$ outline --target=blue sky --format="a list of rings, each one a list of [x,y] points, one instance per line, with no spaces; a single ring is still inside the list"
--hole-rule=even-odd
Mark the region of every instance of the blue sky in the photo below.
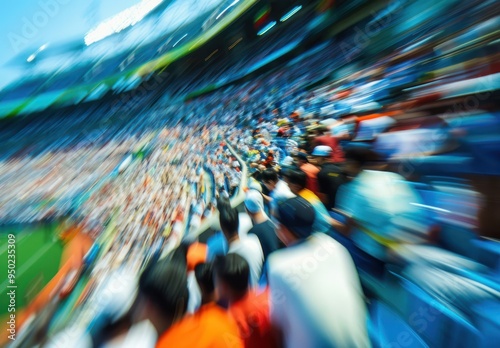
[[[83,39],[84,34],[93,26],[141,0],[18,0],[14,1],[0,1],[0,88],[17,75],[23,71],[4,64],[25,49],[31,48],[36,49],[47,43],[63,42],[74,39]]]

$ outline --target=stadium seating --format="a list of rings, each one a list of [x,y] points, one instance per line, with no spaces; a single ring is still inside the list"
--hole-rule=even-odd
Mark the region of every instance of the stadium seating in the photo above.
[[[430,347],[422,339],[397,313],[392,310],[385,304],[376,300],[371,302],[369,307],[370,319],[368,324],[369,332],[372,342],[373,348],[381,348],[388,347],[399,348],[397,347],[421,348]]]
[[[457,346],[472,347],[479,347],[480,339],[480,331],[472,325],[472,323],[450,306],[431,296],[415,285],[406,279],[402,279],[402,284],[407,294],[406,304],[402,309],[405,320],[416,333],[431,347],[448,346],[459,347]]]

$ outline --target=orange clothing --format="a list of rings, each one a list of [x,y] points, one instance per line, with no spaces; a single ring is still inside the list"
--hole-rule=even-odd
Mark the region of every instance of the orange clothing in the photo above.
[[[208,248],[206,244],[200,243],[195,243],[190,246],[189,246],[187,254],[187,260],[188,272],[193,271],[197,264],[205,263],[207,259]]]
[[[262,293],[258,293],[251,291],[242,299],[232,304],[228,310],[237,323],[246,348],[271,348],[276,346],[271,329],[269,309],[269,292],[267,289]]]
[[[244,347],[242,339],[240,337],[237,325],[234,321],[224,309],[214,303],[209,303],[201,307],[196,313],[185,317],[161,335],[156,345],[156,348],[190,348],[194,347],[201,348],[216,348],[223,347],[240,348]]]
[[[316,194],[316,196],[319,191],[319,189],[317,176],[320,170],[318,167],[310,163],[305,163],[305,164],[300,167],[300,168],[306,175],[307,176],[306,181],[306,188],[310,190]]]

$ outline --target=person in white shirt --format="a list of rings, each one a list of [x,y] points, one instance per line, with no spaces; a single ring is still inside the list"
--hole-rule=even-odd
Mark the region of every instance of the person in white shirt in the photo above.
[[[300,196],[285,201],[278,206],[275,216],[277,223],[277,236],[288,248],[272,253],[268,259],[268,278],[270,290],[270,314],[272,323],[280,333],[284,347],[292,348],[313,347],[370,347],[366,324],[367,312],[358,275],[350,255],[345,248],[329,236],[319,233],[312,234],[315,215],[314,208]]]
[[[279,179],[276,171],[272,169],[266,169],[262,174],[262,182],[270,192],[269,196],[263,196],[266,201],[270,204],[270,208],[271,214],[275,211],[280,202],[284,201],[295,196],[291,191],[288,186],[284,181]]]
[[[250,269],[250,283],[253,287],[257,285],[261,275],[262,267],[264,258],[262,248],[258,238],[254,235],[245,235],[240,236],[238,232],[239,226],[239,218],[237,210],[228,206],[224,206],[224,208],[220,209],[219,220],[221,229],[228,243],[228,253],[236,253],[243,257],[248,262]]]

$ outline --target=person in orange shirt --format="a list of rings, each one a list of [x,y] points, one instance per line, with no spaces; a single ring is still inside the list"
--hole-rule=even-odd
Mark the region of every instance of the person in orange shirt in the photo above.
[[[244,347],[243,342],[241,338],[235,321],[231,318],[226,310],[218,305],[215,301],[214,287],[211,264],[198,264],[195,268],[195,275],[199,285],[202,295],[202,304],[199,310],[193,314],[185,317],[161,335],[157,343],[156,348],[190,348],[194,347],[201,348],[217,348],[221,347],[236,348],[240,348]]]
[[[240,334],[243,340],[246,348],[269,348],[277,346],[270,322],[269,298],[269,294],[267,289],[259,293],[255,290],[249,290],[249,266],[246,260],[238,254],[227,254],[229,255],[217,257],[214,263],[214,277],[218,299],[229,304],[229,312],[236,321],[238,325]]]
[[[306,188],[313,192],[314,194],[318,195],[319,189],[317,176],[320,171],[320,168],[310,163],[309,162],[307,154],[303,152],[298,152],[295,156],[296,161],[298,166],[302,171],[306,173],[307,177]]]

